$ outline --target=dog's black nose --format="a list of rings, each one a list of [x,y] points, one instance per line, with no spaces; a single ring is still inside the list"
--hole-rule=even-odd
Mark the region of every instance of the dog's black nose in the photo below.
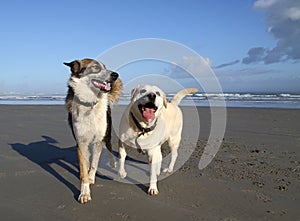
[[[112,72],[111,75],[112,80],[116,80],[119,76],[119,74],[115,72]]]
[[[155,101],[156,95],[155,93],[150,93],[147,95],[150,101]]]

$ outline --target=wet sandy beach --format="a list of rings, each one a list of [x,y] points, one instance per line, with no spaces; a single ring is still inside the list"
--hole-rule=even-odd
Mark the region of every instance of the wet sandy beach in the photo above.
[[[0,211],[2,220],[145,220],[300,220],[300,188],[300,110],[280,109],[227,108],[227,124],[224,138],[220,149],[213,161],[203,170],[198,170],[198,163],[209,136],[211,115],[209,108],[198,108],[201,129],[196,141],[192,141],[188,138],[195,129],[194,120],[188,112],[195,110],[188,107],[183,107],[184,119],[184,127],[181,147],[194,146],[193,153],[180,169],[168,177],[158,182],[160,193],[156,198],[146,194],[148,184],[127,184],[115,181],[101,173],[101,167],[95,183],[92,187],[92,202],[86,205],[79,204],[76,199],[79,193],[79,176],[75,143],[67,124],[67,115],[64,106],[14,106],[0,105],[0,194],[2,199],[0,205]],[[146,157],[133,152],[131,157],[141,161]],[[116,138],[113,139],[114,151],[117,153]],[[165,145],[162,152],[167,152]]]

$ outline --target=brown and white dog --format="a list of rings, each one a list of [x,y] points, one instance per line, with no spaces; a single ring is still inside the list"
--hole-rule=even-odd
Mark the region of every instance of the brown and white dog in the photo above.
[[[82,60],[77,60],[64,64],[70,67],[71,71],[71,75],[68,82],[68,93],[66,99],[66,106],[68,110],[68,121],[77,144],[77,149],[79,164],[81,185],[81,189],[78,201],[81,203],[86,203],[91,200],[90,185],[95,183],[95,177],[102,148],[105,142],[107,148],[111,153],[110,159],[112,167],[115,167],[114,158],[112,154],[111,137],[111,126],[112,122],[110,104],[118,100],[122,90],[122,83],[117,73],[110,70],[107,70],[104,64],[93,59],[84,59]]]
[[[173,171],[174,165],[178,154],[177,150],[180,144],[183,121],[182,113],[178,105],[182,98],[190,93],[198,92],[196,88],[190,88],[179,91],[173,98],[171,102],[167,102],[165,93],[161,89],[156,86],[150,85],[139,85],[132,91],[131,102],[123,114],[120,125],[119,133],[119,155],[120,161],[119,174],[121,178],[125,178],[127,174],[125,170],[126,147],[131,147],[143,152],[147,153],[150,164],[150,186],[147,192],[151,195],[157,195],[159,192],[157,186],[157,177],[161,171],[161,164],[162,160],[161,145],[167,141],[171,150],[171,161],[168,167],[163,171],[170,173]]]

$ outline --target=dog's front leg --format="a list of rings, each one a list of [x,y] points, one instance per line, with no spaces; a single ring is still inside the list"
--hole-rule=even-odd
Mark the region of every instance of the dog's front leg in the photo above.
[[[161,147],[159,146],[153,148],[148,151],[148,154],[150,166],[150,185],[148,191],[149,194],[152,195],[158,195],[159,193],[157,186],[157,176],[161,175],[160,174],[162,160]]]
[[[100,142],[95,144],[94,144],[92,156],[92,160],[90,170],[88,174],[89,176],[89,182],[90,184],[94,184],[95,182],[95,176],[97,171],[99,159],[102,151],[103,143],[104,142]]]
[[[116,168],[116,164],[117,166],[115,159],[115,157],[113,153],[111,141],[107,141],[106,144],[107,149],[109,152],[109,159],[110,165],[112,168]]]
[[[126,156],[127,154],[123,143],[119,140],[119,151],[118,149],[119,155],[119,175],[122,179],[126,177],[127,175],[126,171],[125,170],[125,162]]]
[[[176,136],[173,136],[169,138],[168,143],[170,147],[171,151],[171,160],[169,166],[163,170],[163,172],[168,173],[172,173],[174,168],[175,163],[178,156],[178,148],[180,143],[181,137],[181,129]]]
[[[90,187],[88,174],[89,164],[89,157],[87,153],[88,149],[88,148],[86,145],[83,149],[82,145],[81,147],[78,147],[77,151],[78,155],[79,167],[80,171],[81,189],[80,196],[79,194],[78,201],[81,203],[86,203],[90,201],[91,200]]]

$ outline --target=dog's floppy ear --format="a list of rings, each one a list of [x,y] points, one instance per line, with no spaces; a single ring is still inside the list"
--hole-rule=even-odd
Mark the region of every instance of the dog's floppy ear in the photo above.
[[[163,104],[165,108],[167,108],[167,104],[168,102],[167,101],[166,94],[163,94]]]
[[[74,74],[79,73],[81,69],[81,65],[79,61],[78,60],[74,60],[74,61],[68,63],[66,62],[62,63],[64,64],[69,67],[70,67],[72,73]]]
[[[139,85],[138,86],[133,89],[132,88],[131,95],[131,102],[133,98],[135,93],[136,92]]]
[[[133,98],[135,93],[138,89],[140,86],[141,85],[137,85],[136,87],[132,89],[131,94],[131,102]]]

